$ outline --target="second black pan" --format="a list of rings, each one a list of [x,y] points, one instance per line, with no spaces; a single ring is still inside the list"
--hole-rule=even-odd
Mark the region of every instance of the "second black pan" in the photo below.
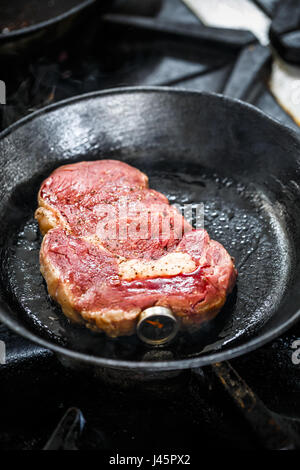
[[[253,350],[280,334],[300,318],[300,141],[298,136],[250,105],[216,95],[159,88],[140,89],[136,88],[93,93],[55,104],[16,123],[0,136],[0,193],[1,293],[0,320],[18,333],[78,364],[143,371],[184,369],[222,361]],[[137,167],[149,176],[151,186],[165,194],[172,203],[205,203],[205,226],[212,238],[221,242],[235,259],[239,274],[237,286],[221,313],[195,335],[179,334],[174,342],[162,348],[150,348],[134,337],[113,340],[69,323],[49,297],[39,269],[38,256],[41,238],[33,218],[40,183],[55,168],[65,163],[103,158],[119,159]]]
[[[114,2],[110,0],[25,0],[1,0],[0,37],[0,55],[12,55],[31,52],[44,48],[61,37],[72,28],[83,24],[84,20],[88,19],[92,8],[102,11]]]

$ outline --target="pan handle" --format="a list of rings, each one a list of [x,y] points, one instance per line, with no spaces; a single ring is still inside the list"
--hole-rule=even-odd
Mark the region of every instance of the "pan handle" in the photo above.
[[[271,412],[259,398],[255,394],[228,361],[212,365],[212,369],[214,373],[252,428],[260,440],[265,449],[274,450],[293,450],[300,449],[300,437],[284,419],[275,413]]]

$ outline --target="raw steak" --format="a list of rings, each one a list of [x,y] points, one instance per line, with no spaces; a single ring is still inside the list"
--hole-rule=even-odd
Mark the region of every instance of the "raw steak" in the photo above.
[[[194,230],[178,211],[171,206],[164,195],[148,188],[148,178],[138,170],[122,162],[113,160],[90,161],[63,166],[54,171],[42,184],[38,197],[39,207],[35,214],[44,237],[40,253],[41,271],[47,283],[49,294],[60,304],[65,315],[75,321],[84,323],[94,330],[103,331],[113,337],[133,334],[140,314],[145,308],[157,305],[171,308],[183,327],[195,328],[204,321],[212,318],[220,311],[235,283],[236,273],[232,259],[223,246],[210,238],[205,230]]]

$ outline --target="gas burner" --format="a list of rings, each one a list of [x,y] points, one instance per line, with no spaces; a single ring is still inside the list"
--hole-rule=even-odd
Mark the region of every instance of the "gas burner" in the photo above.
[[[203,408],[199,406],[201,401],[205,401],[206,411],[213,416],[214,400],[218,400],[220,396],[220,384],[225,387],[228,397],[224,397],[223,405],[226,410],[219,432],[223,426],[227,426],[228,447],[232,447],[237,442],[237,435],[241,429],[239,440],[242,448],[262,448],[272,450],[293,450],[300,449],[300,420],[295,421],[287,418],[283,418],[268,409],[241,378],[228,362],[215,364],[209,372],[195,369],[187,384],[186,397],[179,405],[178,401],[179,397],[173,392],[171,406],[156,393],[143,404],[138,405],[135,401],[132,408],[130,400],[126,395],[126,415],[137,416],[144,416],[147,421],[151,434],[151,438],[144,428],[140,435],[135,434],[135,428],[131,429],[131,423],[127,421],[126,425],[119,422],[119,431],[130,433],[135,445],[140,449],[159,449],[163,443],[164,448],[184,448],[193,450],[193,431],[200,437],[199,423],[204,419]],[[44,447],[44,450],[114,450],[113,437],[105,424],[108,418],[102,408],[98,409],[97,418],[93,420],[92,428],[86,421],[80,409],[74,407],[67,410]],[[177,443],[171,430],[182,413],[186,413],[188,422],[185,436],[180,435]],[[206,436],[201,438],[202,446],[205,442],[205,448],[212,447],[211,436],[212,428]],[[121,447],[128,448],[128,443],[121,440]],[[210,428],[213,423],[206,420],[206,425]],[[122,412],[117,411],[120,421],[122,420]],[[147,395],[147,385],[143,391],[143,396]],[[104,426],[106,433],[110,434],[110,440],[103,432]],[[231,410],[231,419],[225,414]],[[144,405],[150,410],[151,416],[145,409]],[[151,432],[153,428],[157,429],[155,435]],[[162,406],[164,421],[161,422]],[[164,394],[166,391],[166,382],[163,386]],[[119,406],[124,398],[119,397]],[[217,443],[213,441],[213,447],[217,447]],[[159,421],[160,429],[155,426]],[[174,416],[173,407],[177,408]],[[190,415],[194,415],[191,423]],[[209,400],[207,391],[211,396]],[[170,436],[170,443],[167,436]]]

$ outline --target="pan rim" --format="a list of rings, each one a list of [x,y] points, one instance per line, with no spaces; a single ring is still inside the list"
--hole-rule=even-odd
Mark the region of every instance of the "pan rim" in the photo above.
[[[78,352],[58,345],[42,338],[14,320],[8,317],[7,313],[8,307],[4,307],[1,300],[0,311],[0,321],[16,333],[26,338],[39,345],[68,358],[92,365],[117,369],[132,370],[161,371],[195,368],[231,359],[252,351],[262,346],[283,333],[300,319],[300,309],[295,312],[293,316],[279,326],[256,338],[254,338],[242,345],[231,348],[227,350],[197,357],[167,361],[157,361],[153,362],[120,360],[116,359],[103,358]],[[250,109],[252,113],[262,117],[270,122],[282,132],[284,132],[300,145],[300,139],[298,134],[292,129],[282,124],[254,106],[237,99],[230,98],[220,94],[214,93],[191,91],[178,88],[164,87],[125,87],[93,92],[76,96],[63,100],[40,109],[19,120],[0,133],[0,140],[5,138],[24,125],[38,117],[56,110],[65,106],[70,105],[93,98],[99,98],[111,95],[133,93],[151,93],[155,92],[171,94],[184,94],[202,96],[213,96],[225,102],[234,103],[239,106]]]
[[[61,14],[46,20],[30,25],[26,27],[20,28],[7,33],[0,33],[0,41],[4,40],[4,41],[16,38],[20,36],[27,35],[37,32],[44,28],[60,22],[72,15],[77,13],[88,6],[93,4],[96,0],[82,0],[78,5],[68,9],[68,10]]]

